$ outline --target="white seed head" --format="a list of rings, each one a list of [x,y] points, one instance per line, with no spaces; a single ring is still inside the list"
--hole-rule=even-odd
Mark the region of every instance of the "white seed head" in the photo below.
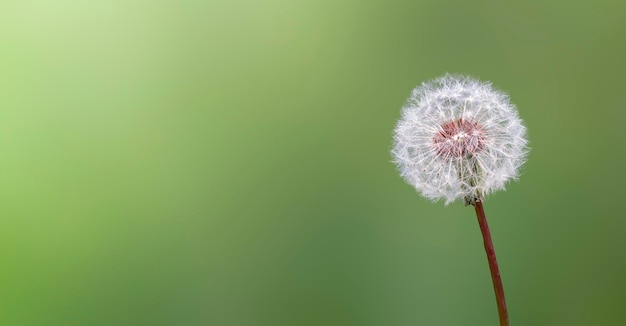
[[[503,189],[508,180],[517,178],[519,169],[525,161],[528,150],[527,146],[526,129],[507,95],[493,88],[491,83],[480,81],[466,76],[445,74],[447,75],[425,83],[414,89],[402,110],[402,116],[395,129],[392,154],[402,177],[425,197],[434,201],[442,199],[448,204],[458,199],[465,199],[466,204],[497,190]]]

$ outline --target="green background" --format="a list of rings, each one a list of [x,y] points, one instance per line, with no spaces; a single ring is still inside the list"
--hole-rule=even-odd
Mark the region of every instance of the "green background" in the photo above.
[[[531,152],[519,182],[488,198],[485,205],[495,241],[513,325],[618,325],[626,322],[625,196],[626,192],[626,94],[624,90],[626,71],[626,4],[622,1],[329,1],[245,0],[239,1],[56,0],[0,1],[0,325],[497,325],[497,311],[481,237],[472,209],[457,202],[447,207],[424,200],[397,175],[389,153],[392,131],[412,87],[447,72],[472,74],[509,93],[529,131]]]

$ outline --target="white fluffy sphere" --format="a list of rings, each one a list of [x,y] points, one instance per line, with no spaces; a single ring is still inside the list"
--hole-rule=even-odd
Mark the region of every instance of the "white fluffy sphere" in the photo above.
[[[425,197],[434,201],[443,199],[447,204],[458,199],[465,199],[467,204],[497,190],[503,189],[507,181],[517,178],[519,169],[525,161],[528,150],[527,145],[526,130],[513,104],[509,102],[507,95],[493,88],[491,84],[466,76],[448,74],[442,77],[425,83],[414,89],[402,110],[402,116],[395,129],[392,154],[402,177]]]

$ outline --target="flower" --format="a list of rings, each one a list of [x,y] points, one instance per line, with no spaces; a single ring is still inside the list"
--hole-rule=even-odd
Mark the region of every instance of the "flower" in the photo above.
[[[392,152],[396,164],[402,177],[426,198],[435,201],[444,199],[447,204],[463,197],[466,204],[473,204],[484,196],[497,190],[503,189],[507,181],[517,178],[519,169],[525,161],[528,152],[526,134],[526,130],[513,104],[509,102],[508,96],[492,87],[491,83],[483,82],[467,76],[447,74],[439,78],[426,82],[414,89],[402,110],[402,116],[394,131],[394,142]]]

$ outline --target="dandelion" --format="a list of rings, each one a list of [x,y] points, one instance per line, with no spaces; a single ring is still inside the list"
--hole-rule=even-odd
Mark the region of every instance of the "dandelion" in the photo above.
[[[527,151],[526,146],[525,129],[513,105],[505,94],[496,90],[489,84],[464,76],[446,75],[414,89],[402,112],[402,117],[395,130],[393,154],[402,177],[425,197],[432,200],[445,199],[446,205],[458,199],[464,199],[467,205],[490,193],[504,188],[506,182],[517,177],[520,166],[524,163]]]
[[[485,196],[495,191],[503,189],[508,181],[516,179],[527,155],[526,129],[518,116],[515,106],[510,103],[507,95],[493,88],[491,84],[466,76],[446,74],[442,77],[425,83],[413,90],[402,111],[402,116],[395,129],[392,154],[402,177],[425,197],[433,201],[444,200],[446,205],[461,198],[466,205],[474,205],[483,236],[495,290],[501,325],[508,325],[504,292],[482,203]]]

